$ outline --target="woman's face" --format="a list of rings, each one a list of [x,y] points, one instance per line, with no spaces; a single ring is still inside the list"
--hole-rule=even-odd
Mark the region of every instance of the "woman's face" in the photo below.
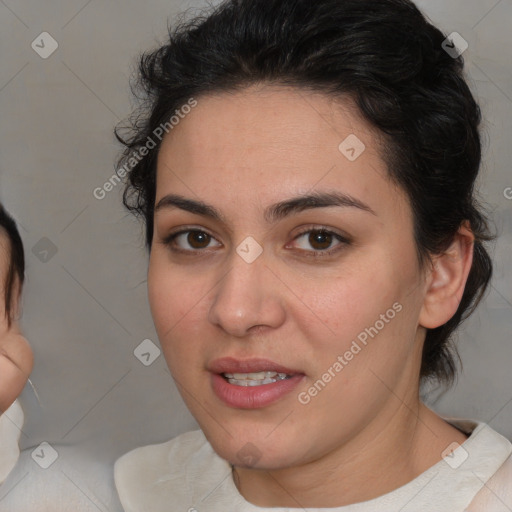
[[[21,333],[16,319],[8,326],[7,318],[3,313],[5,309],[5,283],[9,266],[10,256],[10,242],[6,234],[0,230],[0,310],[0,354],[0,414],[6,411],[23,390],[33,366],[33,356],[32,351],[27,341]],[[15,310],[18,306],[19,285],[17,284],[12,294]]]
[[[375,434],[389,424],[404,400],[417,395],[422,341],[426,330],[420,325],[426,287],[416,259],[411,209],[404,193],[388,181],[375,133],[349,102],[335,103],[326,96],[291,88],[266,87],[199,98],[196,107],[165,137],[158,158],[155,225],[148,275],[148,290],[153,319],[169,367],[184,400],[217,453],[234,464],[263,468],[289,467],[313,461],[357,438],[364,431]],[[292,375],[282,381],[276,373]],[[249,376],[240,374],[274,372]]]

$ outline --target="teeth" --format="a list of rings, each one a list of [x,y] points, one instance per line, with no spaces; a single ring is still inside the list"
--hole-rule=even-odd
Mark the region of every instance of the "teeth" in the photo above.
[[[276,376],[278,372],[267,372],[261,371],[263,372],[251,373],[235,373],[232,378],[239,380],[247,379],[250,380],[263,380],[267,378],[272,378]]]
[[[273,378],[278,375],[280,378],[284,378],[288,374],[282,373],[278,373],[274,371],[261,371],[263,372],[251,373],[233,373],[235,374],[228,373],[224,373],[224,376],[228,378],[233,378],[239,380],[249,379],[250,380],[263,380],[269,378]]]
[[[246,387],[251,386],[263,385],[272,383],[292,377],[284,373],[279,373],[272,371],[261,371],[263,372],[251,373],[236,373],[232,374],[228,373],[223,374],[228,380],[230,384],[232,384]]]

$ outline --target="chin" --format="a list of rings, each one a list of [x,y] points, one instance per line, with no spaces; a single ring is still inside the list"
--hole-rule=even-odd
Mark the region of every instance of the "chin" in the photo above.
[[[258,431],[254,425],[244,428],[224,423],[225,430],[219,426],[202,428],[203,432],[217,454],[232,465],[243,468],[266,470],[276,470],[292,466],[297,463],[297,446],[300,446],[300,440],[294,441],[294,435],[283,430],[279,436],[276,432],[269,436],[272,429],[268,425]]]

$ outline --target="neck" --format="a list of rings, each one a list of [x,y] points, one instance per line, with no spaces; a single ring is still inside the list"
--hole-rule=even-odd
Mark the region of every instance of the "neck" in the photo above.
[[[252,504],[265,507],[338,507],[374,499],[405,485],[442,459],[442,452],[454,441],[462,444],[467,437],[426,407],[415,394],[415,399],[400,403],[395,396],[390,406],[348,442],[320,458],[300,466],[271,470],[234,468],[233,473],[234,482],[242,496]]]

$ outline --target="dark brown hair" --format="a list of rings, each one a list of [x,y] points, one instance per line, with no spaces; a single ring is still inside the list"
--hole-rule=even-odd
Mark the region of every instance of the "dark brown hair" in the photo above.
[[[5,284],[5,296],[4,294],[5,309],[4,313],[7,319],[9,328],[13,320],[14,310],[14,306],[18,299],[21,292],[24,281],[25,267],[25,262],[23,244],[15,221],[0,203],[0,228],[7,236],[9,251],[8,258],[9,262]],[[16,297],[14,294],[17,289]],[[18,282],[18,287],[15,286]]]
[[[414,234],[419,262],[422,266],[448,248],[462,223],[467,220],[475,237],[473,263],[458,310],[445,325],[427,331],[420,377],[452,384],[456,373],[456,349],[451,340],[456,327],[471,314],[483,296],[492,275],[492,263],[483,243],[493,238],[481,206],[477,200],[474,187],[481,161],[480,110],[464,78],[462,57],[453,58],[442,48],[446,35],[428,21],[410,0],[227,0],[202,16],[178,23],[174,30],[170,29],[168,42],[154,51],[143,54],[140,60],[138,81],[133,90],[144,100],[127,126],[117,128],[116,135],[126,148],[118,164],[126,165],[132,155],[145,145],[156,129],[189,99],[215,92],[240,90],[251,84],[268,82],[319,91],[334,97],[352,97],[364,117],[381,133],[387,142],[385,154],[389,177],[408,194],[414,217]],[[144,218],[146,229],[146,246],[151,251],[158,143],[156,147],[130,169],[122,203],[130,210]]]

